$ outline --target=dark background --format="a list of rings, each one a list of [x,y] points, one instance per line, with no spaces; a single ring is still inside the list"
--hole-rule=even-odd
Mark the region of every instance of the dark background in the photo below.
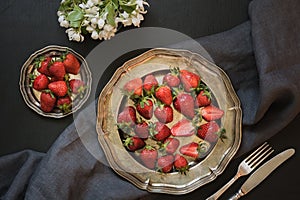
[[[47,118],[37,114],[26,105],[19,90],[19,83],[20,69],[28,57],[35,51],[48,45],[54,45],[68,46],[84,56],[86,56],[100,41],[91,40],[87,35],[83,43],[70,42],[65,33],[65,29],[59,26],[56,14],[60,1],[34,0],[19,1],[15,0],[1,0],[0,5],[0,35],[1,41],[0,45],[1,67],[0,80],[1,88],[0,107],[1,113],[0,156],[26,149],[30,149],[42,152],[46,152],[58,136],[73,120],[72,114],[62,119]],[[150,6],[144,20],[141,24],[142,27],[162,27],[176,30],[194,38],[209,35],[227,30],[243,22],[248,20],[248,5],[251,0],[152,0],[148,0]],[[297,151],[296,155],[276,171],[258,187],[243,199],[297,199],[300,183],[295,177],[299,177],[300,164]],[[274,137],[268,141],[278,152],[289,147],[299,147],[299,129],[300,115],[292,123]],[[215,181],[203,187],[204,194],[208,195],[227,182],[235,172],[243,156],[230,163],[224,173]],[[238,182],[223,195],[221,199],[225,199],[238,189],[245,178],[241,178]],[[163,196],[167,199],[180,199],[191,198],[196,194],[193,192],[184,196]],[[129,28],[120,28],[124,31]]]

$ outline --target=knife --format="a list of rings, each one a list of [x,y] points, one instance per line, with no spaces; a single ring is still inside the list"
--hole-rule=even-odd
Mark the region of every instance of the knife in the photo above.
[[[259,184],[273,171],[280,165],[289,158],[295,153],[295,149],[288,149],[275,156],[260,167],[249,177],[241,187],[238,192],[229,199],[230,200],[236,200],[248,193]]]

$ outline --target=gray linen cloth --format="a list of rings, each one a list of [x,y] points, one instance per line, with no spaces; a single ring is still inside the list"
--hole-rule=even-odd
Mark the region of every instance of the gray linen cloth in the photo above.
[[[200,44],[207,50],[217,65],[224,69],[231,79],[235,90],[240,98],[243,112],[243,139],[238,155],[247,152],[274,135],[290,123],[300,110],[300,84],[299,80],[300,74],[300,2],[296,0],[255,0],[249,4],[249,14],[250,20],[232,29],[222,33],[197,39]],[[27,150],[4,156],[0,158],[0,198],[12,200],[17,199],[136,199],[146,198],[151,200],[159,196],[138,189],[133,185],[116,174],[104,162],[100,162],[85,148],[76,130],[76,126],[87,127],[82,132],[81,137],[90,139],[94,141],[94,148],[98,150],[98,159],[105,160],[104,155],[97,141],[97,134],[95,128],[95,116],[89,111],[95,107],[96,102],[91,104],[77,116],[75,120],[59,137],[46,154]],[[76,120],[79,124],[75,126]]]

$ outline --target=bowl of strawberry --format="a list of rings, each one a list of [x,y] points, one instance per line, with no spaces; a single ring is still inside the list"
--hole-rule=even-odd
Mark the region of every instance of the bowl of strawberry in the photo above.
[[[225,72],[199,55],[185,50],[166,49],[158,48],[148,51],[124,63],[115,73],[108,84],[104,88],[99,96],[97,124],[98,139],[105,152],[108,162],[115,171],[138,187],[153,192],[180,194],[188,193],[213,180],[222,172],[239,147],[241,139],[241,110],[239,101]]]
[[[42,116],[56,118],[61,118],[76,112],[88,99],[90,93],[92,77],[88,65],[82,56],[70,48],[61,46],[51,45],[37,51],[30,56],[23,65],[21,69],[19,85],[21,93],[25,102],[29,107]]]

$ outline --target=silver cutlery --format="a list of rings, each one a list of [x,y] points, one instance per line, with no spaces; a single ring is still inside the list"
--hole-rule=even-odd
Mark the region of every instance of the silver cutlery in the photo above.
[[[267,142],[265,142],[252,153],[241,162],[238,168],[238,170],[235,176],[225,185],[216,192],[211,196],[206,199],[207,200],[215,200],[219,198],[236,180],[242,176],[248,175],[249,174],[262,162],[274,151],[269,145]]]
[[[259,184],[273,171],[280,165],[289,158],[295,153],[295,149],[288,149],[277,155],[265,163],[254,172],[245,182],[237,193],[228,200],[236,200],[248,193]]]

